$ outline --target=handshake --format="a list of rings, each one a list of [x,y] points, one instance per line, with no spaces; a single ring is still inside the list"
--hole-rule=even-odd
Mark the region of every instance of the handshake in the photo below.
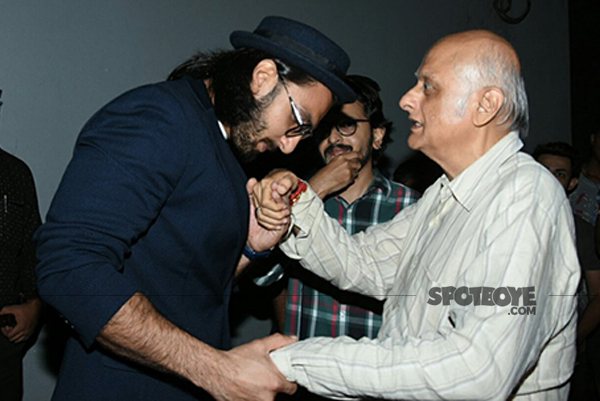
[[[250,342],[228,351],[217,351],[222,358],[210,358],[219,362],[215,367],[215,380],[200,383],[192,381],[204,388],[217,400],[273,400],[278,393],[294,394],[298,386],[288,381],[277,368],[270,357],[270,352],[298,341],[295,337],[275,334],[268,337]],[[248,180],[247,189],[250,199],[250,223],[248,241],[248,246],[257,253],[266,251],[274,247],[289,228],[291,209],[290,202],[299,197],[302,191],[297,189],[307,188],[306,184],[289,171],[277,170],[259,182],[255,178]]]
[[[208,389],[217,400],[225,399],[271,400],[278,393],[294,394],[298,386],[288,381],[270,358],[270,352],[298,341],[295,337],[276,334],[269,337],[251,342],[224,353],[226,362],[222,365],[224,378],[230,371],[237,386],[247,388],[245,392],[235,392],[230,383]],[[260,181],[253,178],[248,181],[247,190],[250,200],[250,221],[247,245],[257,254],[265,252],[277,245],[289,230],[292,206],[304,196],[309,189],[308,185],[291,172],[286,170],[275,170]],[[336,158],[311,179],[310,188],[319,198],[339,191],[355,181],[360,165],[354,152],[346,157]],[[220,398],[219,389],[229,393]],[[228,398],[233,394],[233,398]]]
[[[256,400],[272,400],[277,393],[294,394],[297,388],[296,384],[289,382],[277,368],[269,356],[270,352],[298,341],[295,337],[276,334],[266,338],[257,340],[225,352],[217,368],[222,372],[215,376],[223,378],[223,383],[213,382],[214,386],[204,386],[217,400],[241,399]],[[289,171],[276,170],[259,182],[255,178],[248,180],[247,189],[250,199],[250,223],[248,245],[254,252],[264,252],[274,247],[289,228],[291,211],[291,203],[298,199],[307,188],[306,184]],[[232,389],[231,382],[235,384]]]

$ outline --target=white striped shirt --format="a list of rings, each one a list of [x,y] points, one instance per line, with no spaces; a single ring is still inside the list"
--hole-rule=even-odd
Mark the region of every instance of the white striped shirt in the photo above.
[[[377,339],[356,341],[346,337],[309,339],[273,352],[270,356],[286,377],[321,395],[338,398],[376,397],[390,399],[445,399],[504,400],[515,394],[517,399],[553,400],[566,399],[575,356],[575,296],[580,274],[575,248],[572,213],[563,189],[552,175],[528,155],[518,152],[522,145],[517,133],[511,132],[452,181],[443,176],[427,190],[419,202],[407,208],[392,220],[351,237],[323,212],[322,202],[310,189],[292,209],[299,232],[280,246],[289,257],[302,259],[302,265],[342,287],[386,299],[382,326]],[[454,300],[448,305],[428,303],[432,287],[535,287],[535,315],[511,315],[513,306],[460,305]],[[525,306],[521,297],[517,306]]]

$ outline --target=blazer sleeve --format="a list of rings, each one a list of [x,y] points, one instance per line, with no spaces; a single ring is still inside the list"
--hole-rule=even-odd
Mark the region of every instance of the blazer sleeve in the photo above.
[[[183,173],[187,157],[187,131],[183,110],[175,97],[163,87],[149,86],[131,91],[110,103],[97,113],[83,129],[78,139],[73,156],[54,198],[45,223],[36,234],[38,264],[37,269],[38,289],[41,297],[56,309],[78,332],[86,346],[91,346],[104,326],[129,298],[139,289],[119,273],[124,267],[124,260],[131,251],[132,246],[150,227]]]

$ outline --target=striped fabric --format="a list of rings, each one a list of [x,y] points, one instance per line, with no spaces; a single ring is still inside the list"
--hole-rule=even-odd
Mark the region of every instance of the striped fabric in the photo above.
[[[356,339],[363,337],[375,338],[381,325],[382,302],[369,297],[341,290],[296,265],[288,266],[291,277],[288,286],[288,296],[286,306],[285,334],[295,334],[301,339],[318,336],[336,337],[346,335]],[[341,196],[330,197],[324,204],[326,213],[335,219],[350,235],[363,231],[370,226],[391,220],[400,210],[417,201],[418,193],[407,187],[389,180],[376,170],[374,180],[363,196],[349,205]]]
[[[322,203],[310,189],[293,208],[298,233],[280,246],[289,257],[303,260],[301,264],[341,287],[386,298],[382,326],[376,339],[311,338],[272,352],[271,358],[284,375],[315,393],[338,399],[346,398],[504,400],[514,395],[515,400],[566,400],[575,357],[576,293],[580,272],[575,248],[572,212],[563,189],[552,175],[528,155],[518,152],[523,145],[515,131],[505,137],[451,182],[444,175],[425,192],[419,202],[407,208],[392,220],[351,237],[323,212]],[[430,302],[432,288],[533,287],[536,305],[534,313],[514,314],[513,305],[447,302],[449,304]],[[522,308],[525,304],[521,297],[516,303]]]

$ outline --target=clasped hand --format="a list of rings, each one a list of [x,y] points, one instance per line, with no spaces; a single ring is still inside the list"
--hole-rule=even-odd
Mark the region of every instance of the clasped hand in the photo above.
[[[264,178],[259,182],[255,179],[251,179],[247,185],[252,188],[251,192],[251,196],[255,208],[254,213],[257,220],[258,224],[268,230],[273,231],[279,231],[281,236],[289,229],[291,209],[289,200],[292,193],[298,186],[298,179],[292,172],[285,170],[276,170]]]

